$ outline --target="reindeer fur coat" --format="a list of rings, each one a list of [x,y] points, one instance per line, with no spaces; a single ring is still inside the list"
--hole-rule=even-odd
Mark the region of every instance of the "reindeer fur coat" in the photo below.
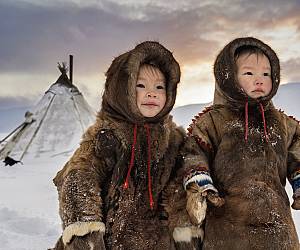
[[[225,198],[225,205],[221,207],[215,207],[209,206],[207,211],[203,246],[204,250],[222,249],[231,250],[236,249],[251,250],[255,249],[268,250],[294,250],[299,249],[299,242],[291,214],[289,199],[285,190],[286,180],[300,169],[300,128],[298,122],[279,111],[272,105],[271,98],[276,94],[279,84],[280,72],[279,61],[275,53],[269,46],[254,38],[239,38],[228,44],[217,57],[214,68],[216,80],[216,86],[214,104],[196,117],[189,128],[189,137],[186,145],[187,151],[184,164],[186,171],[199,168],[208,170],[221,197]],[[251,99],[239,88],[236,82],[236,66],[234,62],[235,50],[244,45],[250,45],[260,47],[270,61],[273,87],[271,92],[268,96],[258,99]],[[249,108],[245,109],[245,102],[248,102]],[[245,133],[248,133],[248,138],[245,142]],[[245,120],[246,114],[249,120]]]
[[[177,222],[169,218],[177,218],[172,212],[177,213],[179,209],[174,209],[174,204],[167,203],[178,188],[183,192],[180,184],[179,188],[172,182],[179,167],[179,152],[185,138],[184,130],[176,126],[169,114],[175,102],[176,90],[180,77],[180,71],[179,66],[170,52],[157,42],[145,42],[137,45],[134,49],[115,58],[106,75],[107,77],[101,110],[98,114],[96,122],[84,134],[81,144],[72,157],[54,179],[59,195],[59,208],[64,230],[63,239],[67,243],[74,235],[71,230],[82,231],[81,235],[96,231],[105,231],[104,239],[106,249],[175,249],[172,232]],[[140,65],[145,63],[158,67],[166,77],[166,87],[167,99],[164,107],[161,112],[154,117],[148,118],[142,116],[136,105],[136,92],[135,87]],[[187,225],[189,221],[183,205],[183,215],[180,219],[183,225]],[[124,188],[125,179],[129,172],[128,187]],[[134,162],[132,170],[128,171],[130,160]],[[133,148],[134,134],[136,132],[136,142]]]

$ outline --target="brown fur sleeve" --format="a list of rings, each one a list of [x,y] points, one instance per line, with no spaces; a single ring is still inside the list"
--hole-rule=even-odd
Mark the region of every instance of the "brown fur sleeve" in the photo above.
[[[92,154],[92,146],[89,142],[84,142],[66,165],[64,169],[63,177],[57,185],[59,197],[59,204],[60,216],[62,220],[64,228],[73,223],[80,221],[80,222],[101,221],[102,214],[101,209],[102,202],[100,194],[101,191],[99,181],[100,177],[97,171],[96,167],[103,163]]]
[[[184,131],[181,127],[177,127],[174,131],[175,137],[178,139],[173,144],[180,145],[177,157],[177,161],[174,167],[168,183],[163,191],[162,204],[168,216],[168,224],[170,232],[173,236],[174,241],[177,249],[196,249],[200,241],[198,239],[203,237],[203,232],[202,228],[193,225],[190,220],[189,216],[186,209],[186,204],[187,200],[185,191],[182,184],[182,170],[183,166],[182,161],[182,154],[181,149],[183,149],[184,143],[186,139],[186,135]]]
[[[184,147],[184,168],[186,174],[194,170],[200,170],[209,171],[209,165],[213,158],[214,152],[214,142],[213,137],[214,139],[216,133],[214,123],[213,125],[212,116],[209,111],[206,113],[202,114],[195,119],[193,121],[188,130],[189,131],[187,140]]]
[[[173,167],[171,175],[167,185],[166,186],[163,191],[163,204],[164,208],[168,215],[168,219],[170,231],[173,232],[174,228],[180,226],[188,226],[190,223],[187,213],[185,209],[186,199],[186,194],[183,188],[182,181],[182,177],[181,173],[183,165],[182,160],[181,150],[183,146],[186,139],[186,135],[182,127],[178,127],[172,131],[174,135],[173,137],[177,139],[175,143],[180,146],[178,151],[177,160],[175,166]]]
[[[298,189],[300,189],[300,126],[298,122],[298,121],[290,119],[289,117],[290,120],[288,121],[290,125],[288,128],[288,132],[292,134],[291,137],[291,144],[289,145],[288,152],[288,178],[293,188],[294,192]]]
[[[101,200],[102,183],[106,181],[112,167],[107,165],[111,161],[110,157],[104,159],[104,155],[100,155],[97,153],[97,149],[98,132],[90,131],[88,130],[84,136],[81,144],[74,154],[61,171],[60,170],[54,180],[54,182],[57,187],[59,196],[59,209],[64,228],[76,222],[85,222],[102,221],[102,198]],[[105,132],[100,139],[104,139]],[[113,154],[113,149],[110,150]]]

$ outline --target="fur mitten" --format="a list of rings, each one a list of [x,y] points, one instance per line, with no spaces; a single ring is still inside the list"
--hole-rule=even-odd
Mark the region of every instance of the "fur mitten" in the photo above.
[[[219,207],[223,205],[224,205],[224,199],[219,197],[218,193],[215,192],[211,190],[206,190],[202,192],[201,188],[195,183],[191,183],[188,187],[187,192],[187,203],[186,208],[190,218],[191,222],[195,225],[201,225],[205,218],[207,206],[207,204],[206,200],[207,200],[215,206]]]
[[[60,237],[54,248],[50,250],[100,250],[106,250],[103,238],[103,233],[101,232],[93,232],[83,236],[77,236],[73,237],[71,241],[65,245],[62,240],[62,237]]]
[[[296,210],[300,210],[300,188],[299,188],[294,192],[293,197],[294,201],[292,205],[292,208]]]
[[[198,191],[198,185],[194,183],[192,183],[187,190],[187,200],[186,209],[189,215],[191,222],[195,225],[201,225],[205,218],[207,206],[206,199],[202,194],[204,193]]]
[[[218,193],[216,193],[210,190],[207,191],[203,193],[204,197],[206,192],[206,194],[207,200],[216,207],[220,207],[224,205],[225,203],[225,202],[224,198],[221,198]]]
[[[183,181],[184,187],[187,192],[187,200],[186,209],[190,217],[190,219],[194,225],[201,225],[205,218],[207,205],[206,200],[210,202],[215,206],[222,206],[224,203],[224,199],[220,198],[218,194],[218,190],[214,187],[212,179],[208,171],[204,171],[193,170],[189,174],[185,176]]]

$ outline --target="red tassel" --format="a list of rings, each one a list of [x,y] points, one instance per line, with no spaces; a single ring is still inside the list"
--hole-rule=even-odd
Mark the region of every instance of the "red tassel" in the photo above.
[[[262,104],[260,103],[259,103],[261,111],[263,121],[264,129],[264,133],[266,141],[268,142],[269,140],[267,133],[266,124],[264,113],[264,109]]]

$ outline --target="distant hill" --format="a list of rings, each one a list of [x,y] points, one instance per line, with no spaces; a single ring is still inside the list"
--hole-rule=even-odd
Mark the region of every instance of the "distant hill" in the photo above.
[[[284,110],[286,114],[295,116],[300,121],[300,82],[294,83],[290,83],[284,84],[280,86],[277,94],[273,99],[275,106]],[[9,132],[20,124],[24,121],[24,115],[27,110],[31,110],[32,107],[21,107],[17,108],[5,109],[0,109],[0,115],[1,119],[0,126],[0,132]],[[193,104],[181,106],[173,109],[172,114],[174,117],[174,119],[177,123],[186,127],[191,123],[191,120],[195,115],[203,110],[203,108],[210,105],[210,103],[201,104]]]
[[[32,107],[25,107],[21,107],[4,109],[0,109],[0,116],[1,120],[0,125],[0,131],[6,133],[4,132],[9,132],[11,131],[24,121],[25,118],[24,117],[26,111],[29,111],[33,108]],[[1,137],[0,139],[1,141]]]
[[[291,115],[295,116],[299,121],[300,119],[300,82],[296,83],[290,83],[282,85],[280,87],[277,94],[273,99],[274,103],[275,106],[282,109],[287,115]]]
[[[300,83],[290,83],[281,85],[280,86],[276,95],[273,99],[274,105],[278,108],[282,109],[287,115],[291,115],[300,120]],[[181,106],[173,109],[172,114],[176,123],[181,125],[186,128],[191,122],[192,118],[198,113],[202,111],[205,107],[210,105],[212,103],[200,104],[193,104]]]
[[[172,112],[171,113],[173,116],[175,122],[179,125],[181,125],[186,128],[192,122],[192,118],[200,112],[206,107],[211,105],[211,103],[207,103],[205,104],[192,104],[181,106],[174,108]]]

